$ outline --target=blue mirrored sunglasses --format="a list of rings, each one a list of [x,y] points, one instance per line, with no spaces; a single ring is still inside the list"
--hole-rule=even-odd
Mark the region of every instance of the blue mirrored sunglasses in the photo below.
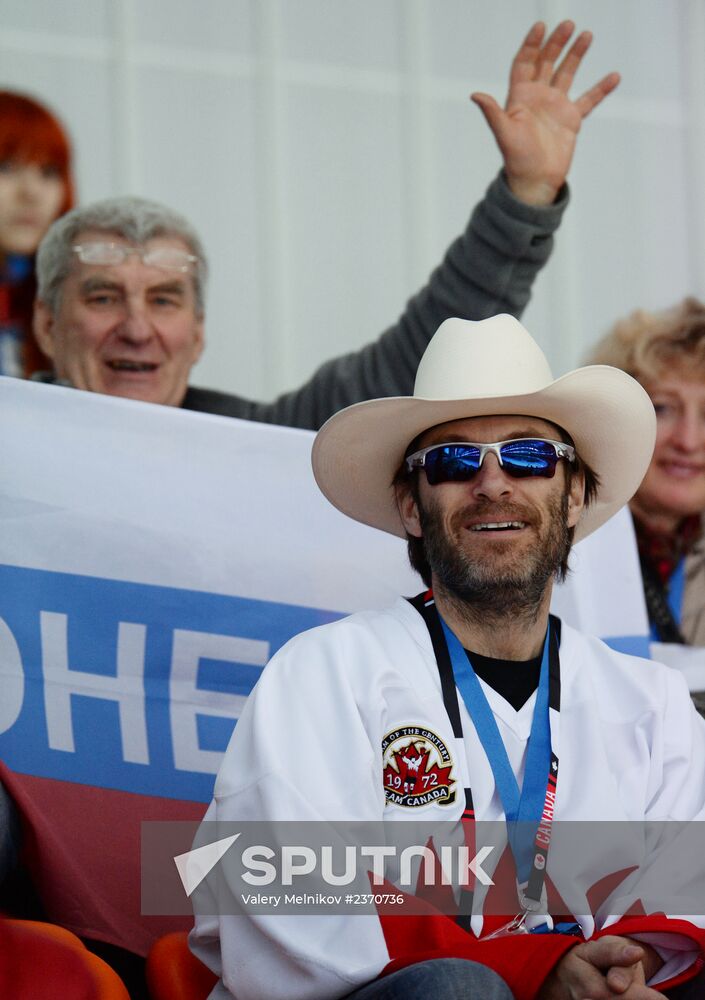
[[[554,476],[558,460],[563,458],[570,462],[575,461],[575,449],[570,445],[554,440],[535,438],[521,438],[491,443],[455,442],[432,445],[405,458],[408,471],[423,467],[429,485],[436,485],[445,482],[464,482],[473,478],[481,467],[487,453],[494,454],[503,470],[513,478],[538,477],[550,478]]]

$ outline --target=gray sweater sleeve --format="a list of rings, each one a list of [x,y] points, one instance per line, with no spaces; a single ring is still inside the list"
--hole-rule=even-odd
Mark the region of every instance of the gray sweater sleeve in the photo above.
[[[215,410],[246,419],[317,430],[331,414],[353,403],[370,398],[412,394],[417,366],[428,343],[442,321],[451,316],[478,320],[504,311],[519,317],[529,301],[534,279],[551,254],[554,234],[568,201],[567,188],[562,189],[555,203],[546,207],[531,207],[513,197],[501,173],[491,184],[483,200],[476,206],[465,233],[454,241],[424,287],[410,299],[398,321],[371,344],[323,364],[303,386],[264,404],[237,398],[237,407],[198,405],[195,395],[205,391],[191,389],[185,405],[190,408]]]

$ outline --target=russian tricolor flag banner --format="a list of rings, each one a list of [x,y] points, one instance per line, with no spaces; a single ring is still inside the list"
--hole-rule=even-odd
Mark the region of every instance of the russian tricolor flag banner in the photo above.
[[[359,608],[389,604],[399,593],[413,593],[422,587],[407,563],[404,542],[341,516],[318,492],[309,467],[312,434],[9,379],[0,379],[0,517],[0,759],[10,770],[1,775],[21,807],[26,825],[25,843],[49,915],[80,933],[145,952],[154,936],[174,923],[140,916],[139,837],[141,819],[199,819],[211,796],[215,773],[245,699],[270,656],[293,635]]]

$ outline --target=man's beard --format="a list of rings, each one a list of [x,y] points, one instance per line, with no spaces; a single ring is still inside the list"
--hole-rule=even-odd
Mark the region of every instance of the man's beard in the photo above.
[[[540,515],[537,510],[523,505],[480,504],[467,506],[453,515],[448,528],[444,525],[440,509],[434,504],[419,509],[425,553],[436,583],[454,603],[462,605],[475,617],[476,613],[492,617],[510,614],[533,617],[541,604],[549,581],[558,574],[570,550],[572,533],[568,525],[568,495],[564,492],[549,499]],[[463,544],[463,534],[469,530],[465,526],[470,518],[475,521],[483,517],[496,521],[527,521],[536,535],[531,547],[521,546],[522,551],[513,558],[506,548],[479,557],[470,555]],[[507,546],[511,546],[511,530],[507,530]]]

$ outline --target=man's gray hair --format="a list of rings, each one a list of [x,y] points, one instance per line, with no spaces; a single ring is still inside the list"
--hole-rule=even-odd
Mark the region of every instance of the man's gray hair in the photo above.
[[[193,274],[196,306],[199,317],[204,314],[204,300],[208,266],[201,240],[193,227],[182,215],[156,202],[131,196],[122,196],[103,200],[74,209],[53,223],[38,247],[36,266],[39,297],[55,315],[60,302],[62,286],[70,271],[74,257],[72,248],[80,232],[90,229],[118,235],[140,247],[152,238],[164,236],[180,237],[198,259]]]

